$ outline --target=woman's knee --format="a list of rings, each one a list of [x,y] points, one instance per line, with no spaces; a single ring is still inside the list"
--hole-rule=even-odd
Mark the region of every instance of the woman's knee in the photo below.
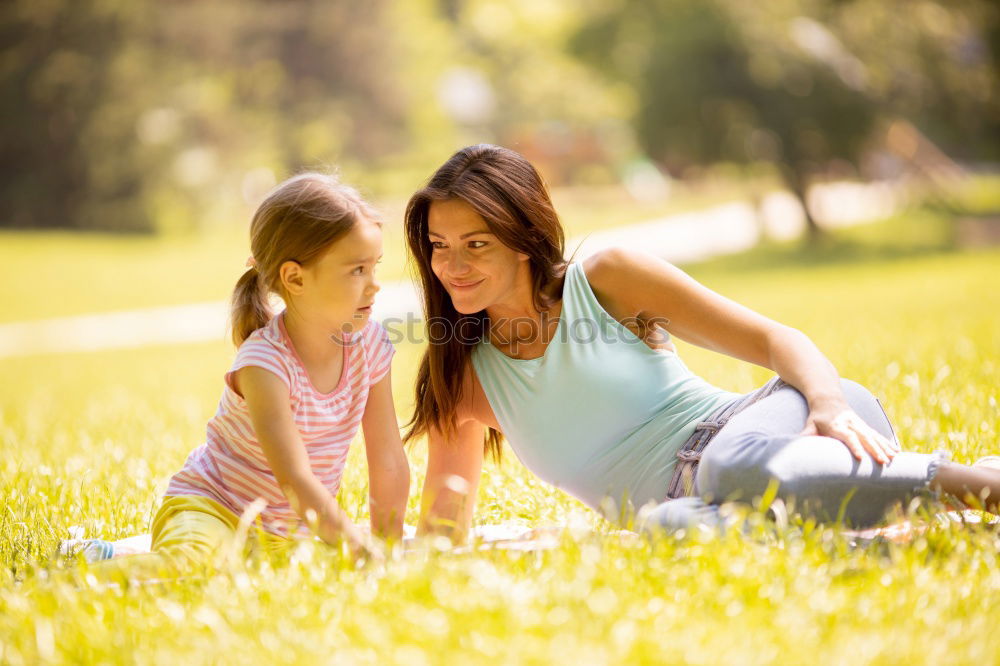
[[[853,380],[845,378],[841,378],[840,383],[842,391],[847,399],[849,403],[853,401],[866,403],[874,401],[875,397],[867,387]]]
[[[841,387],[849,406],[870,426],[882,435],[890,439],[895,439],[895,434],[891,423],[880,401],[869,389],[859,383],[849,379],[841,378]]]

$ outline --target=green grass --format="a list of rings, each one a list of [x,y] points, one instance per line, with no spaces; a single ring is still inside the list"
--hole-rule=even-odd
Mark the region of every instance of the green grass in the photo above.
[[[475,663],[873,663],[1000,663],[1000,537],[997,532],[938,527],[911,544],[852,549],[832,528],[816,527],[744,537],[630,542],[605,535],[611,527],[568,497],[531,477],[512,456],[485,469],[477,517],[483,523],[514,521],[529,525],[584,523],[598,532],[575,540],[568,532],[556,550],[532,554],[431,552],[389,562],[384,570],[352,570],[327,548],[303,548],[290,558],[264,559],[210,576],[119,591],[46,580],[51,553],[71,525],[110,539],[144,532],[168,478],[203,437],[233,351],[223,343],[0,359],[0,617],[0,663],[187,663],[304,662],[432,664]],[[809,256],[782,245],[690,269],[709,287],[808,333],[846,376],[868,385],[882,400],[906,448],[923,452],[947,447],[958,461],[1000,451],[998,424],[1000,325],[995,269],[1000,251],[946,253],[933,242],[883,259],[867,250],[880,241],[847,236]],[[768,372],[682,344],[681,353],[691,368],[722,387],[746,391],[766,379]],[[353,448],[339,500],[357,521],[367,517],[366,471],[362,446]],[[401,344],[393,372],[400,416],[407,415],[418,348]],[[67,238],[75,266],[104,262],[112,251]],[[408,519],[414,523],[426,452],[419,445],[410,452],[413,480]],[[108,284],[91,297],[109,305],[133,287],[125,273],[119,286]],[[164,266],[187,255],[180,245],[159,251]],[[233,249],[226,269],[237,275],[245,252]],[[132,261],[135,241],[123,241],[117,263]],[[22,248],[24,267],[42,249],[27,242]],[[183,262],[169,280],[186,281]]]

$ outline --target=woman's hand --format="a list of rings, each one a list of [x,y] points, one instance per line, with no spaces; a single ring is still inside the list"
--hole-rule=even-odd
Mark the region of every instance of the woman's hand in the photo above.
[[[888,464],[900,450],[897,442],[888,439],[869,426],[844,400],[837,399],[827,401],[811,407],[802,435],[815,435],[832,437],[842,441],[848,448],[857,460],[861,460],[863,451],[868,452],[879,464]]]

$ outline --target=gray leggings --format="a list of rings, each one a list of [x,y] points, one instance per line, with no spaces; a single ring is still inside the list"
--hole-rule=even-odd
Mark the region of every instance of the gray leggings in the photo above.
[[[725,524],[719,513],[720,502],[732,500],[748,502],[764,494],[772,480],[778,481],[777,496],[787,502],[794,497],[796,509],[825,520],[834,520],[843,511],[844,523],[858,527],[876,524],[891,507],[926,491],[940,464],[947,459],[947,454],[898,453],[888,465],[880,465],[866,454],[859,462],[844,444],[836,439],[818,436],[800,436],[808,413],[807,404],[802,394],[791,386],[786,385],[740,411],[721,427],[704,450],[696,477],[697,495],[666,501],[644,516],[643,526],[674,531],[699,525],[717,528]],[[849,404],[867,424],[886,437],[895,440],[895,433],[879,401],[864,387],[850,380],[841,379],[842,389]]]

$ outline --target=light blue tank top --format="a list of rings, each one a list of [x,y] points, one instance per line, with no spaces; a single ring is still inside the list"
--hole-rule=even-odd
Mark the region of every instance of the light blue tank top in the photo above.
[[[653,350],[603,309],[593,292],[580,263],[573,263],[567,269],[557,330],[544,355],[534,360],[512,359],[484,339],[472,351],[474,369],[510,447],[526,467],[542,479],[570,493],[594,509],[607,513],[663,500],[677,460],[676,453],[693,432],[697,423],[740,394],[719,389],[692,373],[674,352]]]

